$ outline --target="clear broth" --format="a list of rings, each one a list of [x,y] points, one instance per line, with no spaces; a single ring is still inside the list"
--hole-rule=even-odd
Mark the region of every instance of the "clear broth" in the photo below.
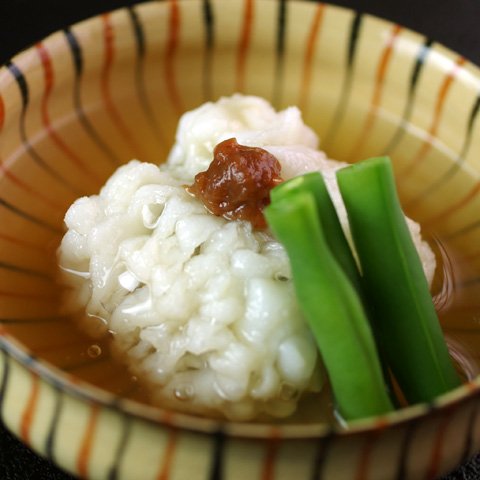
[[[49,301],[49,308],[39,318],[29,321],[29,315],[36,311],[32,305],[22,321],[4,322],[5,328],[29,349],[32,353],[80,379],[122,397],[149,404],[148,392],[120,360],[112,357],[109,344],[111,340],[108,336],[100,340],[93,340],[80,330],[73,319],[52,315],[52,309],[60,304],[61,293],[52,283],[49,287],[51,295],[57,296]],[[453,359],[466,380],[475,377],[480,371],[480,262],[476,262],[474,242],[469,242],[468,253],[461,245],[467,245],[442,235],[442,231],[425,229],[423,233],[429,238],[437,256],[437,268],[433,286],[433,292],[441,324]],[[296,414],[282,422],[294,423],[335,422],[332,399],[327,387],[320,395],[308,395],[301,401]],[[97,177],[106,178],[112,173],[113,167],[97,149],[77,136],[78,124],[69,119],[58,123],[58,130],[75,148],[82,149],[86,159],[99,170]],[[149,154],[144,160],[149,161],[164,158],[169,148],[164,142],[160,149],[148,128],[140,128],[138,140]],[[57,274],[55,251],[59,243],[60,235],[54,235],[47,246],[48,260],[44,252],[34,258],[38,267],[54,278]],[[395,152],[396,167],[408,163],[412,141],[420,146],[425,139],[415,130],[405,133],[405,149],[400,145]],[[425,173],[420,165],[418,172],[408,183],[399,182],[399,190],[402,198],[414,197],[415,189],[423,180]],[[106,131],[104,137],[109,139],[111,146],[118,149],[117,154],[122,162],[136,157],[134,152],[121,145],[121,138],[115,139],[110,131]],[[370,142],[357,155],[365,158],[383,150],[386,141],[380,136],[373,135]],[[437,198],[431,200],[407,210],[408,215],[422,223],[427,216],[430,206]],[[101,183],[91,183],[79,176],[79,189],[87,195],[98,191]],[[342,143],[337,141],[329,152],[332,158],[355,161],[359,158],[350,158],[342,152]],[[30,165],[29,152],[15,152],[18,158],[16,164],[20,171],[26,171]],[[177,118],[173,117],[162,126],[162,138],[173,138]],[[39,153],[52,154],[46,137],[39,137],[35,147]],[[439,164],[448,167],[452,160],[434,146],[430,153],[439,159]],[[61,197],[62,207],[66,210],[76,196],[71,192]],[[13,233],[20,238],[28,238],[32,235],[27,226],[23,226]],[[103,125],[102,111],[93,109],[88,114]],[[392,130],[399,125],[389,125],[392,119],[376,117],[379,125],[387,125]],[[52,225],[61,225],[61,210],[49,220]],[[30,201],[25,201],[24,209],[37,207]],[[15,257],[22,255],[20,250],[10,250]],[[349,128],[351,123],[360,123],[355,119],[344,126]],[[306,118],[307,123],[314,124],[313,119]],[[35,239],[36,244],[41,244],[43,239]],[[360,114],[353,109],[352,117]],[[64,160],[59,157],[58,165]]]
[[[110,346],[110,335],[94,341],[77,326],[78,319],[63,317],[52,317],[50,321],[34,323],[17,323],[8,325],[7,329],[37,356],[84,381],[120,396],[146,404],[150,404],[148,389],[132,374],[121,360],[111,355]],[[477,301],[480,297],[480,280],[468,261],[449,244],[448,240],[429,236],[429,242],[435,252],[437,259],[437,267],[432,289],[437,310],[451,355],[464,380],[470,380],[480,373],[480,357],[478,346],[480,339],[480,306]],[[321,394],[308,394],[301,400],[296,413],[289,418],[281,421],[290,423],[335,422],[334,407],[328,386]]]

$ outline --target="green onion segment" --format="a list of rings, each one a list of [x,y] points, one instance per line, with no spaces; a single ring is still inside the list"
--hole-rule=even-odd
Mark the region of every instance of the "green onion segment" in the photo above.
[[[423,270],[420,259],[413,242],[397,196],[392,168],[388,157],[376,157],[337,171],[337,179],[347,212],[355,247],[361,266],[364,290],[372,316],[372,324],[387,360],[406,398],[410,403],[427,402],[459,385],[460,381],[449,355]]]
[[[384,414],[393,410],[386,388],[373,336],[360,299],[350,280],[332,253],[326,239],[325,228],[321,221],[314,196],[308,189],[287,189],[284,196],[280,191],[272,192],[272,202],[264,211],[268,224],[289,255],[294,283],[299,304],[312,330],[329,376],[339,413],[347,421]]]

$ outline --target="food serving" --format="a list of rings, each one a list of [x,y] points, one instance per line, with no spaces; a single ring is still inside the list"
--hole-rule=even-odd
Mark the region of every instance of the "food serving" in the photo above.
[[[68,286],[64,306],[92,337],[110,336],[113,352],[148,389],[152,403],[192,413],[241,420],[291,416],[303,395],[321,391],[331,384],[339,416],[347,420],[386,413],[395,408],[394,388],[390,383],[389,368],[408,402],[428,401],[460,384],[447,350],[429,292],[437,265],[434,253],[421,234],[420,225],[402,214],[397,204],[390,164],[383,158],[352,166],[329,159],[318,147],[318,136],[303,123],[299,109],[293,106],[277,113],[264,99],[234,94],[184,114],[180,120],[174,145],[166,162],[156,165],[135,160],[119,168],[97,195],[77,199],[65,216],[67,231],[58,251],[63,283]],[[390,247],[385,261],[374,247],[379,241]],[[419,382],[412,381],[411,373],[418,361],[426,367],[418,375]],[[414,353],[402,354],[402,344],[414,339]],[[373,224],[365,226],[365,212],[373,212]],[[395,315],[397,305],[408,305]],[[401,318],[413,309],[412,318]],[[385,264],[383,275],[377,259]]]
[[[186,2],[151,2],[97,17],[54,34],[12,60],[0,74],[2,189],[2,317],[0,326],[2,419],[8,428],[34,450],[80,478],[235,478],[239,476],[289,479],[293,476],[344,479],[436,478],[447,473],[478,451],[479,349],[479,166],[477,69],[466,60],[417,33],[369,15],[317,2],[215,1],[190,0]],[[117,168],[133,159],[150,163],[163,174],[182,114],[236,91],[263,97],[281,111],[291,105],[299,106],[304,123],[314,129],[322,142],[311,149],[326,151],[324,158],[362,165],[366,171],[388,171],[388,161],[371,162],[372,158],[389,154],[404,213],[421,226],[421,237],[435,256],[435,269],[428,287],[450,356],[463,384],[426,402],[407,399],[391,359],[377,347],[396,335],[382,334],[373,314],[352,215],[348,218],[347,253],[353,255],[354,275],[346,274],[350,261],[342,263],[330,239],[339,238],[337,221],[325,228],[323,218],[336,218],[344,226],[343,213],[333,216],[319,183],[328,183],[328,171],[318,180],[318,168],[289,178],[284,161],[262,142],[246,143],[233,127],[223,137],[213,135],[205,164],[179,185],[206,212],[224,208],[203,195],[202,179],[220,171],[221,157],[210,172],[215,148],[237,152],[246,147],[264,150],[281,164],[267,160],[269,199],[260,194],[250,205],[261,210],[258,227],[247,219],[228,219],[241,205],[229,198],[230,208],[210,217],[230,224],[250,222],[254,235],[268,235],[279,244],[290,268],[289,287],[316,357],[312,378],[319,378],[318,387],[297,392],[285,388],[280,396],[293,399],[292,413],[281,417],[260,408],[249,417],[233,416],[221,407],[192,405],[190,389],[177,391],[171,405],[160,395],[164,386],[134,372],[131,365],[140,365],[117,347],[109,313],[96,319],[88,315],[89,286],[81,300],[82,285],[91,279],[66,280],[55,254],[65,233],[64,214],[80,196],[103,196],[102,188]],[[290,235],[301,238],[318,227],[326,243],[329,262],[345,273],[334,284],[349,285],[365,311],[342,323],[342,329],[368,321],[378,357],[365,365],[381,364],[382,380],[368,385],[386,389],[388,400],[381,409],[392,413],[367,414],[357,421],[332,379],[346,389],[354,350],[341,347],[339,371],[333,371],[308,311],[319,304],[306,302],[297,291],[309,269],[297,270],[299,252],[291,250],[271,214],[284,209],[287,194],[298,208],[306,203],[310,212]],[[425,350],[408,346],[400,350],[420,366]],[[390,262],[378,242],[375,255],[391,273],[397,262]],[[324,251],[316,241],[314,249],[309,243],[307,266]],[[89,252],[78,271],[91,273]],[[389,211],[376,210],[376,218],[398,218]],[[321,334],[333,346],[336,329]],[[364,292],[361,296],[353,280],[359,274]],[[373,234],[387,234],[385,226],[372,228]],[[340,174],[348,165],[331,175],[340,187]],[[146,329],[140,321],[134,331],[143,335]],[[346,189],[339,193],[346,210]],[[317,288],[308,300],[320,298]],[[269,346],[277,328],[263,344]],[[378,204],[378,193],[367,203]],[[115,235],[107,239],[114,250]],[[147,374],[157,375],[154,365]]]

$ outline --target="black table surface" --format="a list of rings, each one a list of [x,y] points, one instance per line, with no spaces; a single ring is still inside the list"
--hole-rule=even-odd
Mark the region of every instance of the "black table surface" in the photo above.
[[[480,0],[329,0],[331,2],[385,18],[422,33],[456,51],[480,66]],[[95,14],[139,2],[124,0],[0,0],[0,63],[4,63],[17,52],[29,46],[52,32]],[[13,437],[0,422],[0,480],[68,480],[73,478],[39,457]],[[480,480],[480,455],[478,455],[442,480]]]

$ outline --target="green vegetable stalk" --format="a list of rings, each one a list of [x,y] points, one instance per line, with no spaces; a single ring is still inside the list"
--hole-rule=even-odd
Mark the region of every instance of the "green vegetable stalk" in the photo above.
[[[283,197],[289,194],[301,191],[307,191],[311,193],[315,200],[317,211],[325,238],[329,248],[342,269],[346,274],[355,289],[359,295],[368,318],[370,317],[366,300],[363,291],[362,280],[355,260],[350,247],[346,238],[333,203],[321,173],[319,172],[312,172],[295,177],[281,184],[271,191],[271,200],[274,201]],[[373,331],[374,338],[379,355],[383,373],[389,394],[392,400],[396,405],[396,399],[393,393],[393,388],[385,357],[375,331]]]
[[[286,249],[290,259],[294,284],[301,309],[310,325],[329,375],[339,412],[346,421],[387,413],[393,409],[386,390],[381,368],[371,330],[358,295],[348,278],[331,252],[324,234],[325,227],[321,224],[314,197],[309,191],[299,190],[283,195],[272,194],[272,203],[264,211],[268,223],[276,236]]]
[[[322,176],[320,172],[311,172],[291,179],[279,185],[270,192],[270,196],[272,203],[291,194],[295,194],[302,191],[307,191],[311,193],[314,199],[317,212],[328,247],[343,270],[347,275],[359,294],[361,291],[361,278],[351,249],[345,236],[336,211]]]
[[[459,385],[460,381],[450,358],[419,257],[410,235],[396,192],[394,178],[390,162],[386,156],[367,160],[338,171],[337,176],[340,190],[346,207],[357,254],[360,261],[365,291],[371,312],[374,329],[391,368],[408,401],[412,403],[430,401],[439,395]]]

